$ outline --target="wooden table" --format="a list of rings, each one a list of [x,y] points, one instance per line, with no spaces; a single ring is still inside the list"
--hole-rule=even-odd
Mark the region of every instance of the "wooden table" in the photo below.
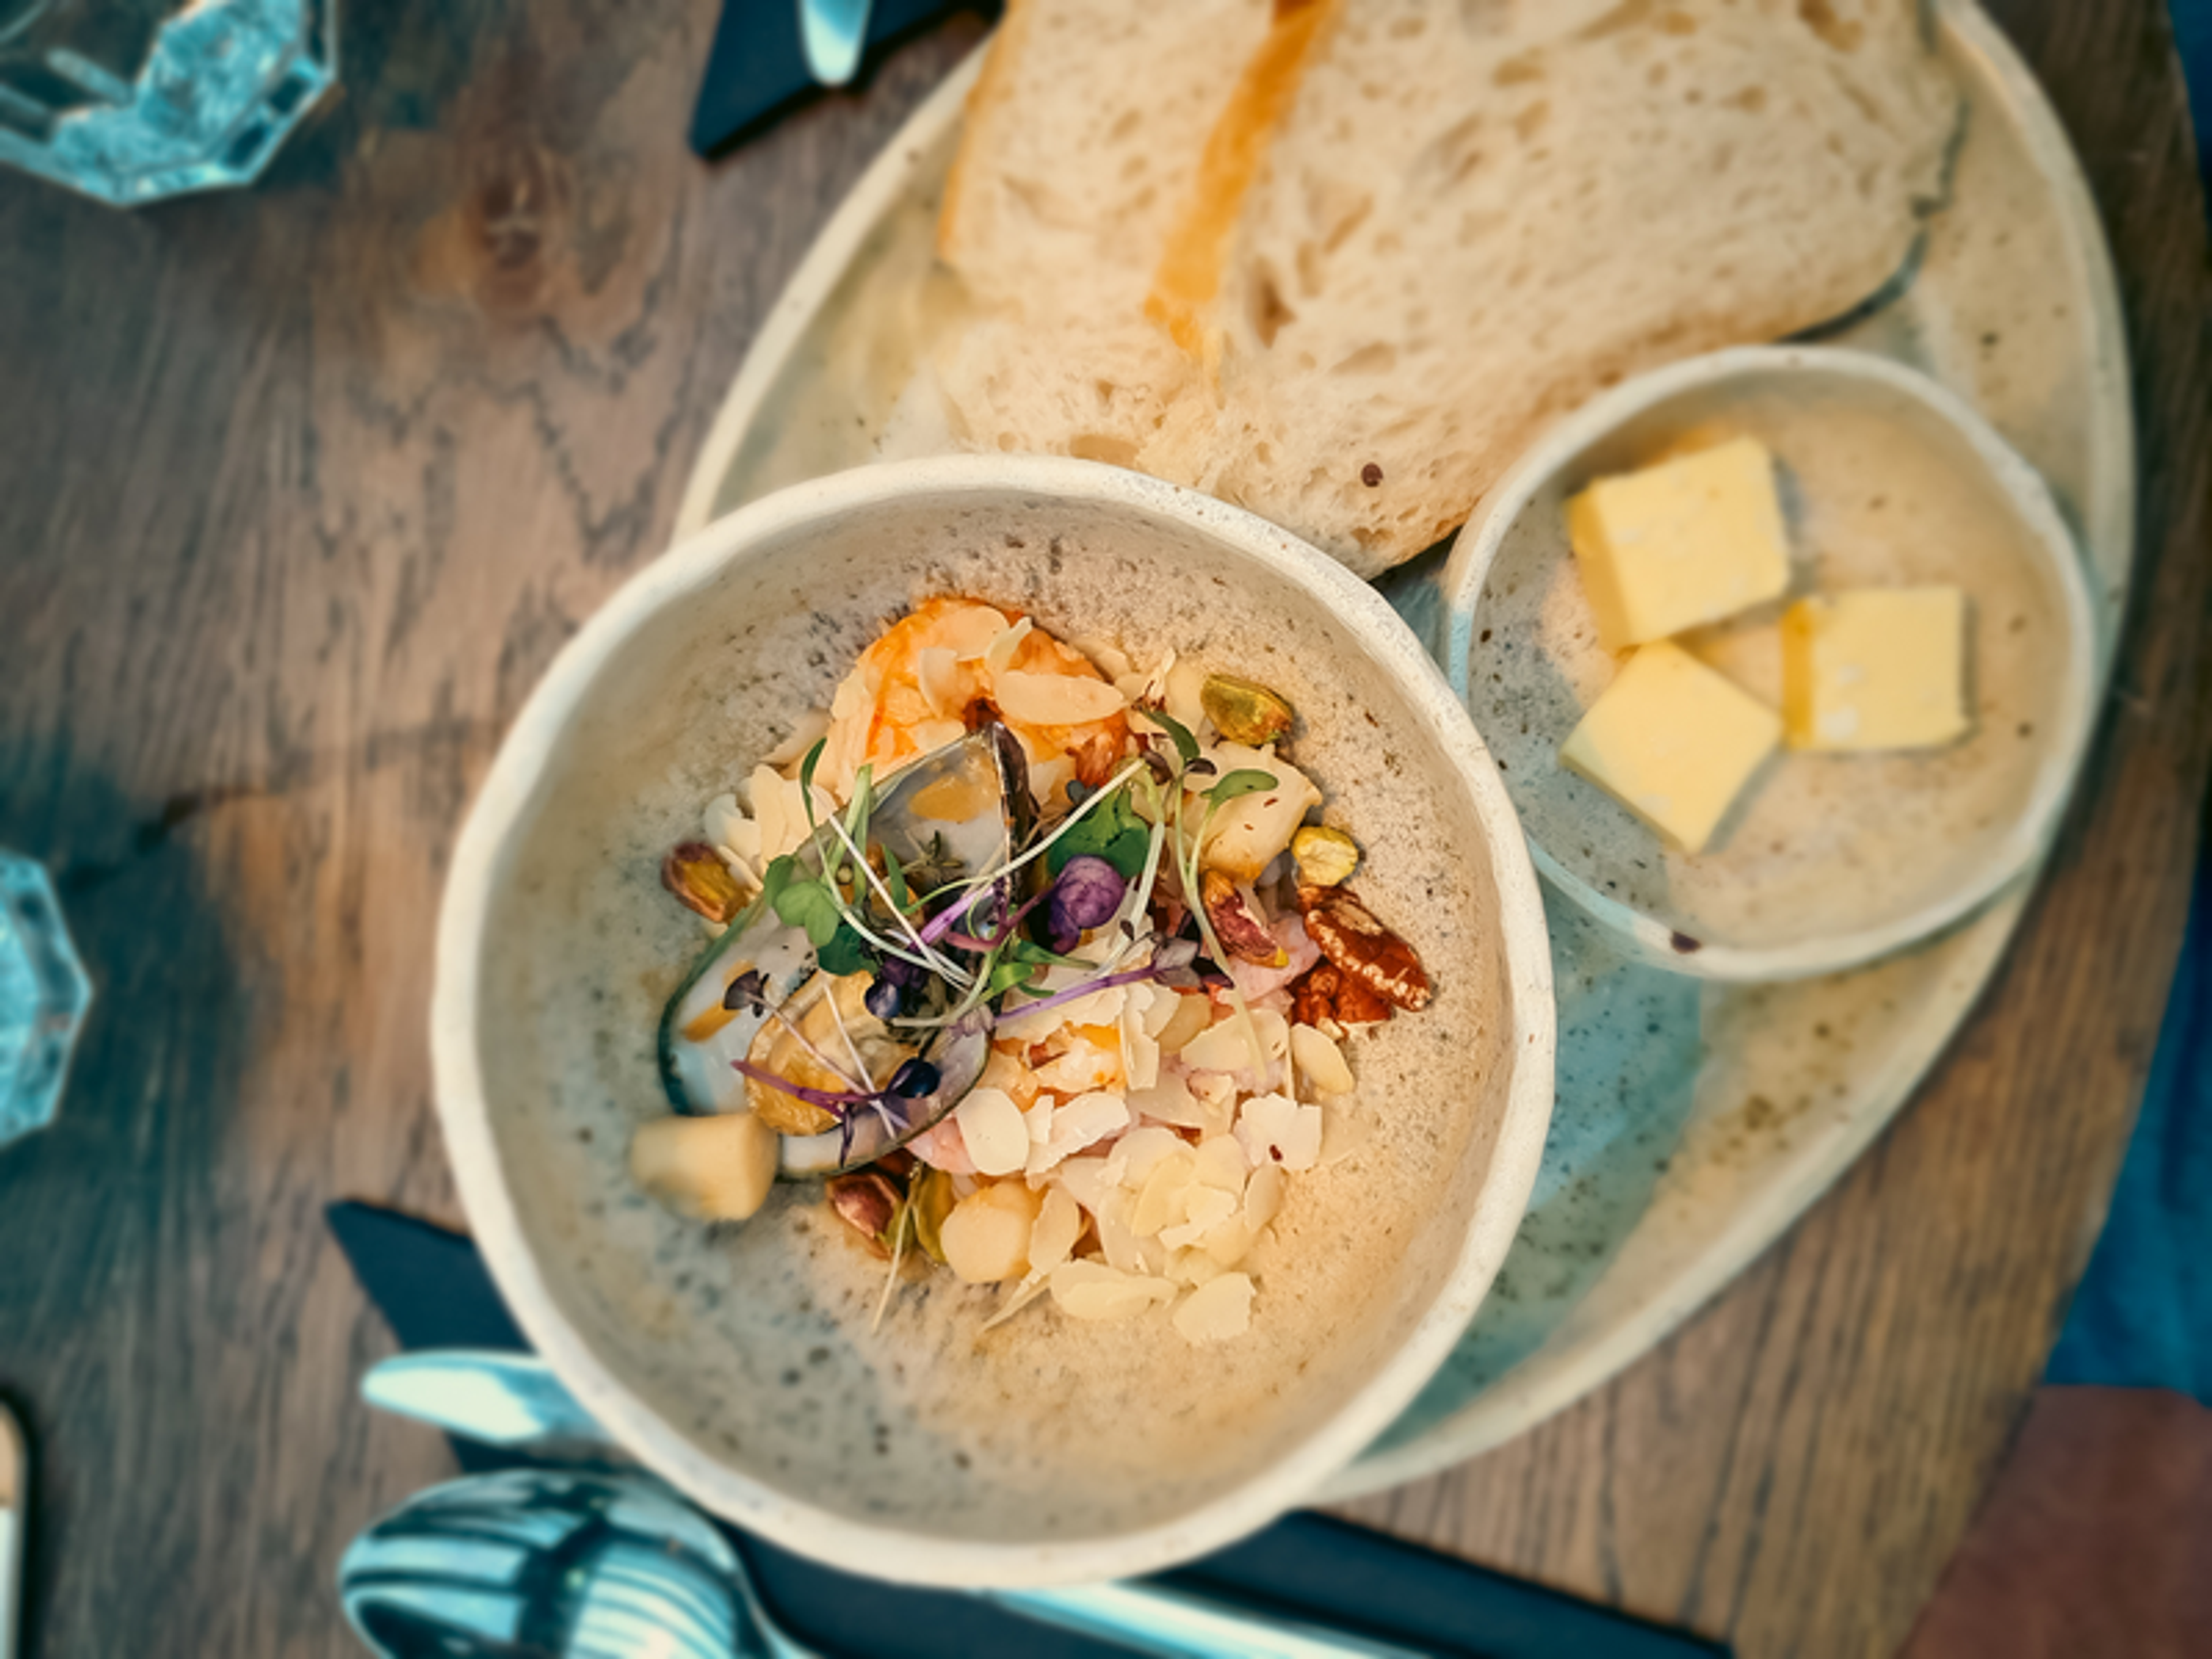
[[[59,1127],[0,1154],[0,1382],[40,1443],[31,1654],[351,1655],[331,1588],[337,1554],[366,1520],[452,1468],[441,1442],[356,1405],[355,1379],[391,1345],[323,1229],[324,1202],[357,1194],[459,1219],[428,1097],[425,1000],[434,914],[459,815],[520,699],[582,617],[663,545],[689,463],[764,311],[839,195],[980,29],[957,21],[898,56],[866,94],[812,109],[713,169],[679,141],[714,18],[711,0],[499,6],[476,0],[348,8],[343,98],[283,153],[262,188],[122,216],[0,175],[0,839],[52,861],[100,996]],[[2138,594],[2099,757],[2046,890],[1988,1004],[1919,1102],[1841,1188],[1700,1319],[1609,1388],[1498,1453],[1354,1512],[1508,1569],[1735,1639],[1745,1655],[1883,1653],[1904,1637],[2007,1446],[2100,1218],[2151,1051],[2181,930],[2207,771],[2208,317],[2203,227],[2180,88],[2158,0],[2010,0],[2000,8],[2080,143],[2118,252],[2140,379],[2145,487]]]

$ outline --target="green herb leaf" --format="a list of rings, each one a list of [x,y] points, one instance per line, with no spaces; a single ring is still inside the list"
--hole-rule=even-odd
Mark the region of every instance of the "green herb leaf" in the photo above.
[[[813,802],[813,778],[819,762],[826,748],[826,738],[817,740],[809,750],[803,762],[800,772],[803,800],[811,828],[816,826],[816,817]]]
[[[886,845],[881,848],[885,865],[885,884],[901,913],[910,912],[914,908],[914,899],[903,866],[891,849]]]
[[[845,828],[855,844],[865,848],[866,845],[866,828],[872,805],[872,764],[863,764],[856,772],[853,793],[845,817]]]
[[[842,907],[828,886],[821,879],[790,883],[772,901],[777,915],[787,924],[803,928],[817,952],[829,944],[843,923]]]
[[[759,899],[773,906],[797,874],[796,862],[793,855],[784,854],[771,860],[763,872],[763,888]]]
[[[1199,757],[1200,745],[1191,731],[1162,709],[1146,708],[1140,711],[1146,717],[1164,727],[1167,732],[1184,767],[1188,767]]]
[[[1204,797],[1212,807],[1219,807],[1243,796],[1277,787],[1279,781],[1275,775],[1253,769],[1243,769],[1225,774],[1212,788],[1205,792]]]
[[[1089,968],[1096,965],[1076,957],[1062,955],[1028,939],[1017,939],[1006,948],[1006,960],[1042,967],[1072,966]]]
[[[994,967],[985,983],[983,1000],[993,1000],[1012,990],[1026,985],[1043,970],[1036,964],[1016,961],[1003,961]]]
[[[840,976],[857,972],[872,966],[872,960],[860,935],[848,925],[841,922],[827,943],[817,947],[817,964],[823,972]]]

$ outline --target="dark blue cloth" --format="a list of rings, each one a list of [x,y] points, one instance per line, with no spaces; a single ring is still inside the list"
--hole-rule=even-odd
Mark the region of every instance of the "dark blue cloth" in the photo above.
[[[2169,8],[2182,65],[2188,83],[2201,176],[2212,191],[2212,0],[2169,0]]]
[[[2201,861],[2186,938],[2138,1121],[2113,1197],[2111,1212],[2047,1370],[2050,1382],[2172,1389],[2212,1407],[2212,882]]]

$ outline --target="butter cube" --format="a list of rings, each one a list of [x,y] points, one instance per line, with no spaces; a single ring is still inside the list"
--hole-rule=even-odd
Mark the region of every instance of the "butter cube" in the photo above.
[[[1748,780],[1779,744],[1783,722],[1767,706],[1673,643],[1662,641],[1638,649],[1574,729],[1559,753],[1563,764],[1605,790],[1652,828],[1690,854],[1700,852]]]
[[[1723,618],[1784,593],[1790,579],[1788,544],[1769,452],[1754,439],[1741,438],[1630,474],[1599,479],[1570,501],[1567,509],[1568,532],[1603,647],[1616,652]]]
[[[1785,724],[1788,744],[1796,750],[1882,750],[1932,747],[1954,741],[1969,729],[1963,696],[1965,598],[1954,586],[1841,591],[1799,600],[1786,612],[1782,627]]]

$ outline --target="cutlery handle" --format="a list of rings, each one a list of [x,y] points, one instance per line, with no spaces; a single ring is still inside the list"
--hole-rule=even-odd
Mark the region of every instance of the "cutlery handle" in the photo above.
[[[0,1404],[0,1659],[15,1659],[21,1615],[21,1585],[22,1538],[27,1528],[28,1505],[27,1463],[21,1437],[14,1417],[5,1404]]]
[[[1412,1650],[1290,1620],[1181,1589],[1132,1583],[1111,1583],[1047,1589],[994,1589],[978,1592],[986,1599],[1036,1620],[1103,1639],[1160,1659],[1212,1659],[1232,1653],[1241,1659],[1424,1659]]]

